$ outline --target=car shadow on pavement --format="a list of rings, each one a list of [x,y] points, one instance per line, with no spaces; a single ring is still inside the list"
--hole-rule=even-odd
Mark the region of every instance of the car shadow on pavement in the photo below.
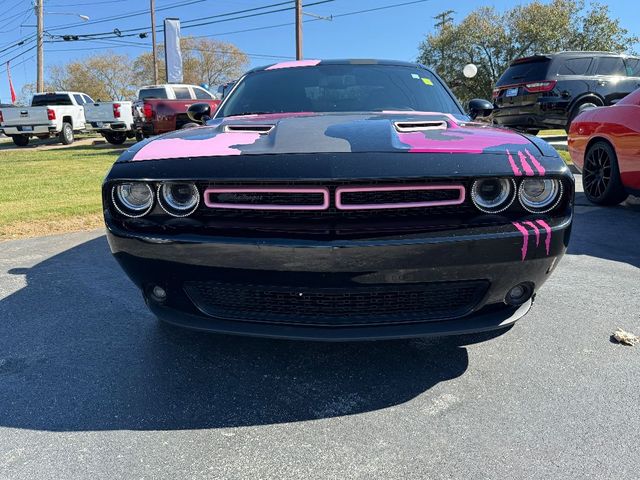
[[[602,207],[591,204],[587,201],[583,193],[576,193],[576,212],[572,229],[572,234],[567,253],[571,255],[586,255],[624,263],[640,268],[640,206],[627,204],[610,207]]]
[[[182,330],[158,323],[146,309],[140,295],[111,257],[104,236],[73,247],[30,268],[13,268],[9,274],[23,275],[27,285],[0,301],[0,426],[51,431],[160,430],[217,428],[282,423],[354,414],[402,405],[441,382],[461,376],[468,367],[468,351],[451,338],[357,343],[320,343],[223,336]]]

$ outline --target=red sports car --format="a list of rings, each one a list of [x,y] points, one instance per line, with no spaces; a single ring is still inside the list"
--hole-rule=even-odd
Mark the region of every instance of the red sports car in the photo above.
[[[582,170],[584,191],[586,196],[591,202],[602,205],[615,205],[625,200],[629,194],[640,195],[640,88],[621,100],[616,105],[589,109],[578,116],[571,125],[568,138],[568,147],[573,162]]]

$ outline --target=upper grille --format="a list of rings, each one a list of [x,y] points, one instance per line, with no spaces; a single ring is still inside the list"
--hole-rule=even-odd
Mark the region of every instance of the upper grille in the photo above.
[[[406,285],[362,286],[347,288],[306,288],[290,286],[253,285],[203,281],[187,281],[184,286],[185,291],[197,307],[207,315],[234,320],[313,325],[345,326],[363,324],[381,324],[431,321],[461,317],[467,314],[481,301],[489,286],[489,282],[485,280],[430,283]]]
[[[301,188],[277,187],[244,187],[207,188],[204,193],[205,205],[210,208],[244,210],[325,210],[329,205],[329,189],[318,187]]]
[[[391,209],[429,207],[438,206],[457,205],[463,203],[465,198],[465,188],[461,185],[394,185],[392,186],[350,187],[337,187],[336,192],[336,207],[341,210]]]

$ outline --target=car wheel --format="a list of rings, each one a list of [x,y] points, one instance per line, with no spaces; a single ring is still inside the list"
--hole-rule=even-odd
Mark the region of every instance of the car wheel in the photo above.
[[[141,131],[136,131],[135,136],[136,141],[139,142],[143,140],[144,140],[144,136]]]
[[[29,136],[25,135],[11,135],[13,143],[17,146],[23,147],[28,145],[29,141]]]
[[[74,139],[74,133],[71,124],[64,122],[59,136],[61,143],[65,145],[69,145],[73,143]]]
[[[626,199],[628,195],[624,189],[620,177],[618,163],[616,154],[611,145],[603,141],[597,141],[586,151],[583,168],[583,184],[585,195],[590,202],[600,205],[614,205],[618,204]]]
[[[565,128],[566,132],[568,133],[572,122],[579,114],[588,109],[595,108],[600,106],[592,102],[588,102],[577,105],[573,109],[570,115]]]
[[[104,133],[104,136],[107,141],[111,144],[115,145],[119,145],[123,144],[126,140],[127,136],[125,132],[107,132],[109,133]]]

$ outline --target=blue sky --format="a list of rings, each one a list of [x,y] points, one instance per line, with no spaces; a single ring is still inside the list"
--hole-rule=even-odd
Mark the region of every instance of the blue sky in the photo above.
[[[456,11],[454,18],[458,21],[477,6],[492,4],[499,9],[506,9],[516,4],[530,2],[509,0],[443,2],[436,0],[428,0],[408,5],[336,18],[332,21],[308,21],[304,28],[304,57],[309,58],[334,58],[355,57],[412,60],[416,59],[418,43],[434,28],[433,16],[450,7]],[[295,14],[292,10],[182,30],[184,35],[210,35],[235,44],[250,55],[251,67],[292,58],[295,54],[294,26],[290,25],[271,28],[261,28],[292,22]],[[149,25],[149,16],[143,14],[91,24],[105,18],[143,10],[149,6],[148,0],[45,0],[45,29],[57,34],[80,34],[143,28]],[[177,17],[184,21],[282,2],[282,0],[156,0],[156,9],[178,4],[185,4],[157,12],[157,22],[161,25],[164,17]],[[113,40],[105,43],[78,41],[45,45],[45,65],[60,64],[106,50],[111,50],[134,56],[150,48],[150,38],[144,39],[134,37],[125,39],[141,46],[124,46]],[[35,29],[35,22],[31,0],[0,0],[0,51],[33,33]],[[335,0],[328,3],[308,7],[305,11],[324,16],[341,14],[407,2],[412,0]],[[35,51],[29,51],[11,61],[13,82],[18,94],[23,84],[35,81],[36,70]],[[622,25],[633,33],[640,34],[640,18],[628,14],[637,10],[637,0],[618,0],[607,2],[613,14],[621,18]],[[9,102],[9,89],[4,63],[9,59],[28,50],[34,43],[29,43],[22,47],[14,47],[0,54],[0,101]],[[91,19],[86,25],[78,25],[80,19],[72,14],[87,15]],[[306,5],[319,0],[305,0]],[[59,28],[71,24],[77,25]]]

